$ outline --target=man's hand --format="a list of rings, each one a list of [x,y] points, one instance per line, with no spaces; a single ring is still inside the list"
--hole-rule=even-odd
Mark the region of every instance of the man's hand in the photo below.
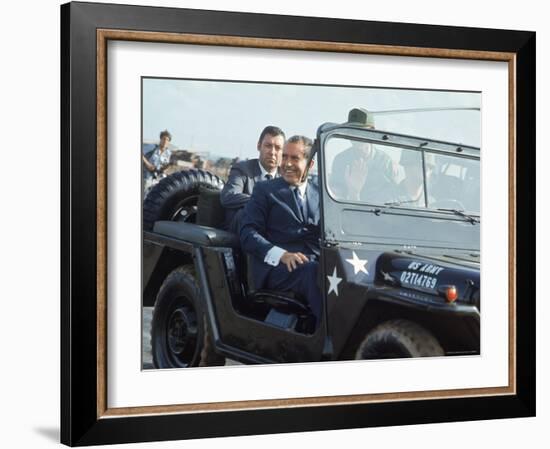
[[[295,253],[285,252],[281,257],[280,261],[286,265],[289,272],[291,272],[297,268],[298,264],[302,264],[308,262],[309,260],[305,255],[299,252]]]

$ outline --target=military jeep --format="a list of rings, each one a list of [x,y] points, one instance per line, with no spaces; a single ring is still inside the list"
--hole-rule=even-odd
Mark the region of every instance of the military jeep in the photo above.
[[[352,126],[327,123],[319,127],[314,145],[320,193],[320,240],[319,283],[324,301],[323,319],[315,327],[308,304],[294,293],[256,289],[251,281],[248,268],[253,261],[241,250],[238,236],[221,229],[223,217],[218,194],[224,183],[212,174],[197,169],[172,174],[155,186],[144,201],[143,266],[143,306],[154,306],[151,333],[153,360],[155,368],[193,367],[224,364],[226,358],[249,364],[416,357],[480,354],[480,212],[479,148]],[[352,161],[341,171],[337,160],[364,155],[362,161]],[[382,163],[377,167],[368,165],[374,154]],[[345,192],[359,182],[353,195]],[[363,177],[357,167],[367,169]]]

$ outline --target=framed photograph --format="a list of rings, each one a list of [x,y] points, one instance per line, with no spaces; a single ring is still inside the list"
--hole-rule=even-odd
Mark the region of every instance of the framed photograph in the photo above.
[[[535,416],[535,184],[535,33],[529,32],[71,2],[61,7],[62,99],[62,315],[61,442],[71,446]]]

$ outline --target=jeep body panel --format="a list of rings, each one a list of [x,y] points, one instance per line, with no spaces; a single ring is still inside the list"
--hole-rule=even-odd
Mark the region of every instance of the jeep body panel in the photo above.
[[[205,247],[192,242],[170,237],[153,232],[145,232],[144,237],[144,255],[148,262],[144,262],[144,292],[155,289],[151,285],[157,279],[163,279],[175,267],[188,264],[194,265],[214,344],[217,351],[231,358],[246,363],[271,363],[317,361],[321,360],[325,349],[326,321],[323,321],[313,334],[304,334],[272,325],[246,315],[240,310],[246,306],[246,294],[243,289],[240,254],[234,248],[218,247]],[[163,259],[170,256],[175,260],[169,264],[163,263]],[[144,295],[144,305],[152,305],[149,300],[146,304]]]
[[[331,190],[328,179],[332,168],[334,153],[329,158],[327,146],[339,138],[342,148],[355,141],[365,142],[382,147],[392,147],[402,151],[424,152],[442,156],[447,162],[455,160],[469,168],[479,163],[479,148],[345,125],[324,124],[318,131],[316,146],[321,196],[321,225],[323,253],[322,272],[328,327],[335,359],[355,357],[353,352],[370,329],[384,321],[405,317],[420,324],[437,336],[448,354],[479,354],[480,298],[479,264],[480,260],[480,226],[478,216],[433,208],[350,200],[339,197]],[[450,304],[445,297],[445,289],[453,285],[458,293],[458,299]]]
[[[426,152],[458,159],[465,173],[478,162],[480,149],[343,125],[328,124],[320,126],[313,153],[318,153],[321,221],[319,283],[324,300],[323,318],[313,333],[282,325],[280,321],[270,319],[272,304],[255,302],[255,293],[248,288],[247,258],[241,251],[236,236],[221,230],[187,223],[157,222],[152,232],[144,232],[143,253],[143,305],[154,305],[154,294],[170,271],[181,265],[193,265],[212,340],[217,352],[245,363],[281,363],[347,359],[354,358],[358,345],[376,325],[394,319],[404,319],[417,323],[435,336],[446,354],[479,354],[480,300],[480,236],[479,212],[429,207],[428,194],[424,193],[425,207],[411,207],[401,204],[351,201],[336,197],[327,184],[327,162],[324,156],[325,146],[332,138],[354,140],[395,147],[400,151],[415,151],[422,163],[422,170],[426,173]],[[457,298],[449,300],[447,294],[449,286],[456,290]],[[429,184],[424,180],[424,192]]]
[[[356,348],[356,344],[350,343],[355,332],[359,333],[358,338],[364,337],[371,327],[381,322],[401,316],[413,317],[443,340],[453,340],[451,333],[459,335],[466,343],[459,348],[454,345],[453,353],[463,352],[471,354],[479,353],[479,271],[475,269],[475,258],[465,266],[456,262],[456,258],[434,253],[415,254],[411,252],[391,251],[384,247],[370,248],[366,245],[336,246],[324,249],[324,279],[329,333],[333,347],[335,359],[348,358],[354,355],[347,350]],[[458,292],[458,299],[451,303],[446,300],[444,288],[451,285],[455,286]],[[449,329],[447,324],[451,322],[454,326]]]

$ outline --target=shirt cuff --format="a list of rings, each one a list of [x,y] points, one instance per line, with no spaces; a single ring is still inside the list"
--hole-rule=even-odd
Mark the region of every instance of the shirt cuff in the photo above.
[[[267,253],[264,259],[264,262],[268,264],[273,266],[277,266],[279,263],[282,256],[282,255],[287,251],[277,246],[273,246]]]

